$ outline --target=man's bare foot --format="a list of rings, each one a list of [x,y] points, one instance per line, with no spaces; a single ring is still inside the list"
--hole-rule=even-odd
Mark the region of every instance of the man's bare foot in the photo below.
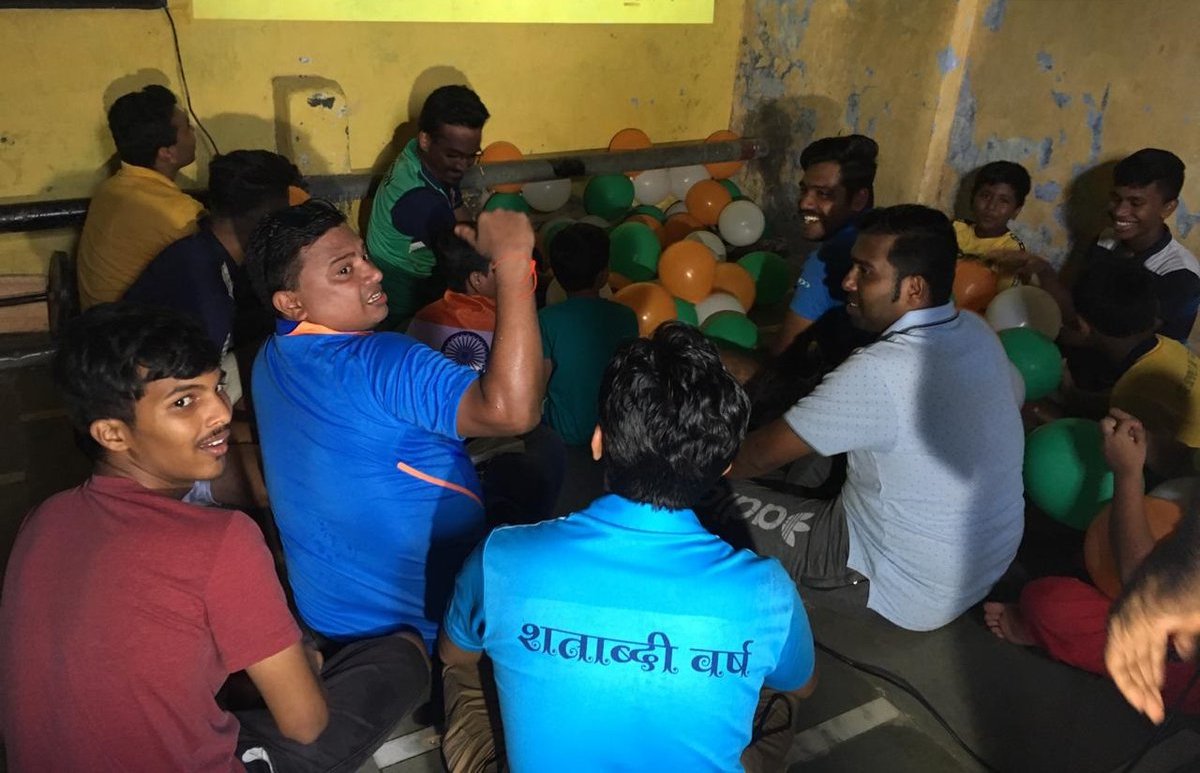
[[[984,620],[990,630],[998,637],[1008,642],[1022,646],[1033,646],[1037,643],[1030,634],[1017,604],[1005,604],[997,602],[985,602],[984,607]]]

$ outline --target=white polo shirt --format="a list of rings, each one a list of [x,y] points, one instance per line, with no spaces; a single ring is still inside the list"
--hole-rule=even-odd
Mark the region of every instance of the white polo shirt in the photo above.
[[[874,343],[857,350],[784,416],[798,436],[822,456],[848,452],[848,477],[841,493],[850,536],[849,566],[871,579],[868,606],[902,628],[921,631],[942,627],[985,596],[1013,559],[1023,533],[1023,430],[1007,360],[998,338],[980,316],[947,305],[907,312]]]

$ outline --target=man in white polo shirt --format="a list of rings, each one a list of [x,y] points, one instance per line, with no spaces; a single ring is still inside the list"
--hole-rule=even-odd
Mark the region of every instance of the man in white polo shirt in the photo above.
[[[786,498],[757,485],[739,482],[723,510],[740,514],[757,551],[780,558],[796,580],[815,587],[832,587],[866,577],[870,582],[868,606],[902,628],[923,632],[946,624],[985,596],[1013,559],[1023,532],[1022,425],[1005,355],[996,336],[978,315],[956,311],[950,299],[957,249],[953,226],[942,213],[916,204],[876,210],[865,217],[852,252],[853,266],[843,283],[852,320],[863,329],[880,333],[879,341],[857,350],[781,418],[749,434],[734,464],[731,477],[754,478],[810,454],[832,455],[848,451],[848,476],[839,496],[832,501]]]

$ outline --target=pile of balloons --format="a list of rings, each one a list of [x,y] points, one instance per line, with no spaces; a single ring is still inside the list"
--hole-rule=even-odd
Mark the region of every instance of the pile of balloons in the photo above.
[[[960,309],[973,311],[984,315],[992,328],[996,330],[1011,362],[1019,376],[1024,392],[1023,402],[1042,399],[1052,393],[1060,386],[1062,378],[1062,357],[1054,342],[1062,328],[1062,317],[1058,304],[1048,292],[1032,285],[1018,285],[999,290],[997,273],[976,260],[965,258],[958,261],[953,288],[954,303]]]
[[[766,224],[761,208],[746,198],[729,178],[741,168],[742,162],[732,161],[591,177],[583,191],[583,205],[588,215],[579,219],[610,230],[610,286],[616,291],[614,299],[636,311],[641,335],[649,335],[662,322],[677,319],[700,327],[709,337],[751,350],[758,344],[758,328],[746,315],[753,306],[782,303],[789,289],[789,272],[783,258],[770,251],[751,252],[733,263],[726,260],[729,248],[750,246],[762,237]],[[554,212],[567,204],[571,194],[571,180],[565,179],[514,186],[497,186],[485,204],[485,210],[501,208],[528,212]],[[631,127],[618,132],[609,143],[609,151],[649,148],[653,144],[643,131]],[[509,142],[494,142],[483,150],[481,163],[520,160],[521,152]],[[561,216],[547,221],[539,231],[539,245],[544,253],[556,234],[575,220]],[[547,290],[547,303],[561,301],[566,295],[554,281]],[[706,138],[709,143],[738,139],[732,131],[718,131]]]

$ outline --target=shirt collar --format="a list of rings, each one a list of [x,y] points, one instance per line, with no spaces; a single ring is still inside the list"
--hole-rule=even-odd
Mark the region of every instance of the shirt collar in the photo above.
[[[882,333],[881,337],[894,333],[916,328],[929,326],[949,321],[955,317],[958,312],[951,301],[943,305],[912,310],[903,315]]]
[[[280,318],[276,318],[276,334],[282,336],[323,335],[369,335],[371,331],[340,331],[306,321],[299,322]]]
[[[636,502],[615,494],[607,494],[595,500],[581,514],[591,517],[611,525],[638,531],[678,534],[708,533],[691,509],[670,510],[657,508],[648,504]]]
[[[1157,254],[1167,247],[1174,238],[1168,226],[1164,224],[1163,233],[1161,237],[1152,245],[1147,249],[1139,253],[1135,253],[1134,256],[1139,262],[1143,262],[1153,256]]]
[[[122,161],[118,174],[129,177],[137,177],[156,182],[178,189],[177,184],[172,180],[164,175],[153,169],[148,168],[127,163]]]
[[[1130,369],[1134,364],[1144,356],[1148,354],[1158,346],[1162,337],[1157,335],[1152,335],[1135,345],[1120,365],[1118,369],[1120,373],[1124,373]]]

